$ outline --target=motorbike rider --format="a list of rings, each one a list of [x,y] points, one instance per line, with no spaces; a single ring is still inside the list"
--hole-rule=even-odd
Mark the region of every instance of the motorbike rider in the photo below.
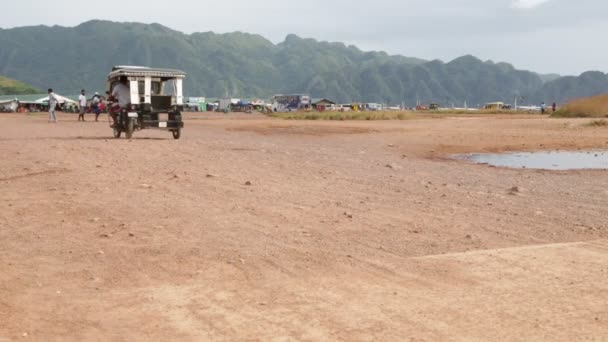
[[[110,110],[110,115],[113,119],[113,123],[112,127],[116,126],[117,120],[117,115],[122,109],[127,109],[130,103],[130,90],[129,83],[127,77],[123,76],[120,79],[119,83],[114,86],[110,95],[111,98],[114,102]]]

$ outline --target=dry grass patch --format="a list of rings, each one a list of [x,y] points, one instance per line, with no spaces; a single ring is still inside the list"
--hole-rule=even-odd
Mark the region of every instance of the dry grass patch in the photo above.
[[[353,112],[301,112],[279,113],[274,113],[270,115],[271,117],[288,120],[332,120],[336,121],[355,120],[405,120],[414,118],[415,116],[414,112],[398,111],[373,111],[357,112],[351,111]]]
[[[472,110],[444,109],[446,110],[432,111],[422,111],[421,113],[443,114],[452,115],[512,115],[533,114],[540,113],[537,111],[509,110],[505,109],[488,109]]]
[[[567,104],[551,116],[554,117],[562,118],[573,117],[608,117],[608,94],[575,100]]]

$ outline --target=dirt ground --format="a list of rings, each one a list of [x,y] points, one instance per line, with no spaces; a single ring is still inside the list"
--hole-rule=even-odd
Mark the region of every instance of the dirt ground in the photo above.
[[[608,129],[584,127],[585,120],[557,120],[537,116],[449,117],[379,122],[323,122],[281,121],[257,116],[189,115],[181,140],[174,140],[168,132],[149,130],[135,133],[133,141],[112,139],[107,121],[78,123],[75,115],[61,115],[59,124],[48,124],[44,115],[0,115],[0,341],[40,340],[107,341],[298,340],[387,341],[490,340],[541,341],[608,340],[608,171],[549,171],[501,169],[449,159],[452,153],[516,150],[608,148]]]

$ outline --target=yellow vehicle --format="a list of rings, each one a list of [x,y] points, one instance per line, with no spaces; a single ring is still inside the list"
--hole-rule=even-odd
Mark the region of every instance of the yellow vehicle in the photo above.
[[[485,109],[488,110],[503,109],[505,108],[505,104],[502,102],[494,102],[492,103],[488,103],[485,105]]]

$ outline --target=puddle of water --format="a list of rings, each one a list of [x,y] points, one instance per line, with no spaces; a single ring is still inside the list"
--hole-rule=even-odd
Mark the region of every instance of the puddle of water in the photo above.
[[[459,159],[463,159],[480,164],[486,164],[498,167],[503,167],[523,169],[565,170],[596,169],[608,169],[608,151],[579,151],[575,152],[569,151],[552,151],[544,152],[524,152],[493,154],[472,154],[455,156]]]

